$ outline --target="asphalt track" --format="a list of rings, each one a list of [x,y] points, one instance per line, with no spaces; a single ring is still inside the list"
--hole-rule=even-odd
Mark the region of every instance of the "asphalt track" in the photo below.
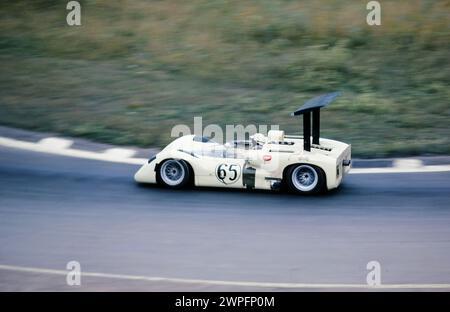
[[[210,189],[201,188],[177,191],[135,185],[132,177],[138,166],[67,157],[0,147],[0,265],[65,270],[67,261],[80,261],[83,271],[115,274],[201,280],[321,284],[366,284],[367,262],[375,260],[381,263],[382,284],[450,284],[450,172],[349,175],[339,190],[320,197],[308,197],[268,192]],[[253,286],[217,286],[199,283],[186,284],[174,282],[119,280],[92,277],[84,280],[81,290],[256,290]],[[65,276],[0,269],[0,290],[74,290],[65,284]],[[273,290],[277,287],[268,287],[262,290]]]

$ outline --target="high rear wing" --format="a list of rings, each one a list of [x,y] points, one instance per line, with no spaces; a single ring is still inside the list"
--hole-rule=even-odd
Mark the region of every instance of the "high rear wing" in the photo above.
[[[304,146],[304,150],[309,151],[311,150],[311,112],[313,117],[312,130],[313,144],[319,145],[320,129],[320,109],[328,105],[338,97],[342,93],[338,92],[334,92],[332,93],[324,94],[307,101],[305,104],[291,114],[293,116],[303,115],[303,130]]]

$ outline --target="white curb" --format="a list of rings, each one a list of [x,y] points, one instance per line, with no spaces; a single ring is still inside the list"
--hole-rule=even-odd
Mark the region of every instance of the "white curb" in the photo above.
[[[136,151],[122,148],[114,148],[108,149],[102,152],[94,152],[69,148],[74,141],[51,137],[43,139],[37,143],[18,140],[4,137],[0,137],[0,146],[15,148],[64,156],[103,161],[137,165],[144,165],[148,160],[144,158],[133,158]],[[414,159],[395,159],[393,167],[371,168],[352,168],[349,174],[371,174],[394,173],[418,173],[441,172],[446,172],[450,171],[450,165],[435,165],[423,166],[422,160]]]

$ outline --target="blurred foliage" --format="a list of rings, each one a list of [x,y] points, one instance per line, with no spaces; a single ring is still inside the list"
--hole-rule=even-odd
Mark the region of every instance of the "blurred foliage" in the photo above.
[[[5,1],[0,12],[0,123],[35,130],[53,131],[118,144],[162,146],[170,141],[170,130],[174,125],[182,123],[192,126],[194,116],[203,116],[203,124],[278,124],[289,133],[300,132],[300,120],[289,117],[288,113],[316,94],[337,90],[344,92],[342,97],[323,112],[323,136],[351,143],[355,155],[366,157],[423,154],[450,154],[449,122],[450,112],[450,1],[382,1],[382,26],[366,25],[366,2],[346,0],[301,1],[275,0],[245,1],[218,0],[164,1],[124,0],[119,1],[91,0],[82,1],[82,27],[69,27],[66,23],[66,0]]]

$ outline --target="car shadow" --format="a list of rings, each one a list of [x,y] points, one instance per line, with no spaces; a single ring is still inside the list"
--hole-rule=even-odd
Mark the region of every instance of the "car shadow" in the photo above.
[[[326,198],[333,197],[339,195],[342,191],[341,189],[346,187],[342,184],[339,188],[330,190],[316,194],[296,194],[291,192],[284,187],[278,190],[270,190],[238,188],[230,188],[195,186],[188,186],[181,189],[172,189],[156,184],[140,183],[136,183],[137,187],[144,189],[148,189],[165,191],[169,192],[184,193],[198,192],[205,193],[238,194],[259,195],[281,196],[285,197],[312,198],[316,197],[319,198]]]

